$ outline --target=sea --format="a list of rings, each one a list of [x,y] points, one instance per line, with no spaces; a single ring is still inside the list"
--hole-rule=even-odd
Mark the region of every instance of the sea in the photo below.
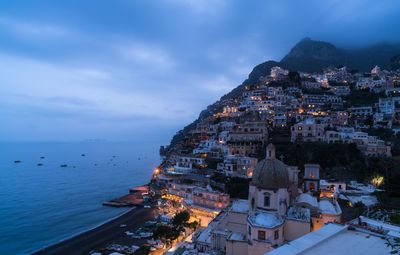
[[[114,208],[102,206],[102,202],[127,194],[130,188],[147,183],[150,179],[153,171],[160,161],[158,146],[154,144],[142,144],[123,142],[89,141],[85,142],[57,143],[0,143],[0,254],[29,254],[42,248],[68,238],[97,226],[102,223],[127,211],[129,208]]]

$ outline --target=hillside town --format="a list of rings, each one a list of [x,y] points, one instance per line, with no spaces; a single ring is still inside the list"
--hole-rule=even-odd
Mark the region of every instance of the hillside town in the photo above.
[[[321,73],[292,72],[277,66],[271,68],[270,75],[260,77],[256,84],[245,84],[238,90],[224,97],[200,115],[199,119],[176,135],[169,146],[160,149],[164,161],[154,172],[152,183],[161,191],[163,200],[178,202],[199,224],[191,236],[178,244],[167,254],[255,254],[312,254],[329,253],[333,246],[341,253],[357,251],[356,254],[381,254],[398,251],[394,242],[400,235],[400,228],[397,224],[398,207],[381,207],[382,202],[379,193],[386,193],[395,186],[390,179],[392,169],[371,173],[367,171],[355,173],[357,168],[352,162],[361,158],[367,165],[359,168],[370,168],[373,162],[393,160],[400,154],[398,150],[400,129],[400,71],[388,71],[375,66],[367,74],[343,67],[327,68]],[[324,159],[308,155],[310,147],[321,148]],[[348,161],[341,164],[330,162],[337,157],[347,157]],[[302,160],[294,160],[298,153]]]

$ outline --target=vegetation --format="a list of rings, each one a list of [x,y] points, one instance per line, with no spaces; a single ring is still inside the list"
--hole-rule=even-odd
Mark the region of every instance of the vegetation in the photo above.
[[[235,198],[246,199],[248,198],[248,190],[250,181],[251,180],[237,177],[227,177],[222,173],[214,173],[214,175],[210,178],[214,181],[218,183],[224,183],[225,185],[224,184],[225,189],[220,191],[223,191],[230,195],[231,198]],[[213,186],[213,188],[220,190],[220,188],[216,186]]]
[[[319,163],[323,169],[330,168],[337,166],[347,166],[359,168],[365,167],[364,157],[355,144],[338,144],[316,143],[309,143],[295,144],[290,143],[286,144],[276,144],[278,155],[283,155],[285,160],[284,160],[286,164],[297,166],[302,169],[305,163]]]
[[[190,214],[189,212],[185,210],[180,212],[175,215],[172,221],[172,224],[175,226],[180,226],[188,222],[190,218]]]
[[[368,133],[369,135],[376,136],[380,139],[384,140],[384,141],[389,143],[392,147],[392,155],[395,156],[400,156],[400,133],[396,135],[393,131],[394,130],[388,129],[380,128],[378,129],[364,129],[363,131]]]
[[[196,229],[198,227],[199,223],[200,222],[194,221],[190,223],[185,224],[188,225],[186,226],[192,229]]]
[[[302,88],[302,90],[304,94],[321,95],[333,95],[335,94],[328,89],[324,88],[316,89],[306,88]]]
[[[386,245],[391,248],[391,250],[390,254],[400,254],[400,239],[398,238],[393,238],[395,239],[389,238],[387,238],[386,241]]]
[[[400,196],[396,196],[396,194],[391,194],[391,192],[386,192],[380,191],[382,192],[375,192],[374,194],[377,198],[379,202],[381,207],[384,209],[400,209]],[[391,217],[392,222],[396,224],[400,224],[400,215],[397,215],[397,217]]]
[[[144,245],[142,245],[139,249],[134,252],[134,255],[148,255],[150,251],[150,246]]]
[[[247,179],[235,177],[231,178],[229,178],[227,183],[226,184],[226,190],[230,197],[235,198],[247,199],[248,198],[249,180]]]
[[[371,93],[368,88],[363,90],[352,90],[350,94],[349,95],[344,97],[344,99],[347,103],[348,108],[349,107],[354,106],[371,106],[375,103],[378,102],[379,98],[385,97],[385,93]]]
[[[154,237],[159,239],[172,240],[176,239],[179,237],[181,230],[182,232],[183,227],[187,225],[193,227],[197,227],[197,222],[192,225],[187,223],[188,222],[190,218],[190,214],[189,212],[185,210],[185,211],[178,212],[174,217],[172,221],[172,225],[166,225],[162,224],[157,226],[157,227],[153,232]]]
[[[290,71],[288,74],[289,79],[292,84],[295,84],[300,85],[301,81],[300,74],[298,72],[294,71]]]
[[[153,234],[155,238],[162,239],[166,239],[173,240],[179,237],[179,235],[180,231],[173,227],[168,225],[160,225],[154,230]]]

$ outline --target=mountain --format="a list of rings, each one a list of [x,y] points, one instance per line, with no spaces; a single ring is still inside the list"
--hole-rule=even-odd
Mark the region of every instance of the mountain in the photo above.
[[[280,61],[269,60],[254,67],[248,78],[244,82],[244,84],[249,84],[257,82],[261,76],[269,75],[271,67],[278,66],[294,71],[315,72],[319,72],[330,66],[346,66],[351,69],[356,69],[363,72],[368,72],[376,65],[385,68],[394,69],[398,69],[400,65],[400,43],[394,44],[390,44],[386,43],[378,44],[368,48],[352,50],[348,49],[341,49],[328,42],[317,41],[306,38],[296,44],[284,58]]]
[[[389,64],[388,68],[394,70],[400,69],[400,55],[398,55],[393,57],[392,57]]]
[[[302,40],[294,46],[286,56],[281,60],[280,64],[287,69],[299,71],[312,72],[320,71],[324,68],[330,66],[334,66],[338,65],[343,64],[343,60],[345,59],[344,52],[337,48],[333,45],[325,42],[315,41],[307,38]]]
[[[255,66],[245,81],[226,95],[222,96],[220,100],[209,106],[201,112],[197,120],[196,120],[177,133],[172,139],[171,144],[173,146],[179,142],[183,137],[185,133],[193,129],[199,121],[222,109],[222,100],[230,98],[234,98],[242,93],[246,85],[257,83],[261,77],[269,75],[271,67],[278,66],[294,71],[315,72],[319,72],[330,66],[346,66],[352,69],[356,69],[363,72],[368,72],[376,65],[383,68],[396,69],[400,68],[400,43],[394,44],[378,44],[367,48],[354,50],[338,48],[331,43],[312,40],[308,37],[299,41],[281,61],[276,61],[270,60]]]
[[[390,63],[392,58],[400,53],[400,44],[378,44],[367,48],[354,50],[338,48],[332,44],[325,42],[317,41],[306,38],[297,43],[285,57],[281,60],[280,64],[288,69],[292,70],[310,72],[320,71],[329,66],[346,66],[352,69],[356,69],[360,71],[369,71],[376,65],[383,67],[387,67]]]

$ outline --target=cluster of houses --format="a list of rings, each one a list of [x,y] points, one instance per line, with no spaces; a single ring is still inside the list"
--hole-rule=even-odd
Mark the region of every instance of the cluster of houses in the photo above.
[[[278,251],[280,246],[284,247],[282,254],[293,254],[284,252],[289,242],[316,233],[330,223],[331,231],[349,234],[349,227],[335,226],[331,224],[341,222],[342,211],[337,201],[340,191],[347,188],[345,183],[329,183],[320,180],[318,164],[305,164],[301,175],[297,166],[289,166],[276,156],[275,146],[268,142],[271,132],[282,130],[287,132],[287,141],[294,143],[354,143],[365,156],[391,157],[391,145],[375,136],[369,135],[368,130],[376,128],[392,129],[395,133],[400,131],[400,71],[385,71],[376,66],[368,73],[356,73],[349,71],[346,67],[326,69],[323,73],[296,73],[298,82],[293,82],[293,73],[280,67],[273,67],[269,76],[260,78],[259,84],[245,86],[240,94],[217,102],[215,110],[197,122],[195,127],[185,133],[180,141],[168,150],[160,170],[156,177],[156,181],[167,189],[166,195],[169,199],[176,200],[187,206],[202,220],[201,225],[203,229],[194,235],[195,251],[207,254],[264,254]],[[249,179],[248,200],[231,200],[229,195],[219,190],[224,190],[224,184],[209,178],[217,173],[228,178],[238,177]],[[370,93],[377,100],[361,106],[349,104],[349,97],[357,90]]]
[[[201,252],[219,251],[226,254],[264,254],[283,244],[284,242],[294,240],[306,234],[319,229],[329,222],[340,222],[342,212],[337,200],[338,194],[337,190],[329,185],[324,187],[324,192],[321,192],[319,173],[319,165],[313,164],[306,164],[304,181],[299,189],[298,168],[284,164],[281,160],[277,159],[274,145],[268,144],[265,159],[259,162],[255,169],[252,181],[250,183],[248,200],[234,200],[229,207],[221,213],[204,229],[196,234],[194,239],[197,249]]]
[[[392,130],[396,133],[400,132],[400,71],[385,71],[376,66],[368,73],[356,73],[349,71],[346,67],[338,68],[328,68],[322,73],[297,73],[299,81],[293,84],[290,79],[290,72],[280,67],[273,67],[269,76],[261,77],[257,84],[245,86],[241,94],[217,102],[219,110],[202,119],[192,130],[186,133],[181,146],[176,145],[168,159],[173,163],[169,169],[170,172],[184,173],[194,171],[200,167],[207,167],[205,162],[212,161],[216,162],[215,168],[229,176],[251,178],[253,170],[268,140],[270,131],[277,129],[290,129],[290,142],[354,143],[367,156],[391,156],[391,146],[378,137],[369,135],[367,130],[383,128]],[[349,96],[358,90],[368,91],[368,94],[375,95],[376,101],[368,101],[363,105],[352,105]]]

